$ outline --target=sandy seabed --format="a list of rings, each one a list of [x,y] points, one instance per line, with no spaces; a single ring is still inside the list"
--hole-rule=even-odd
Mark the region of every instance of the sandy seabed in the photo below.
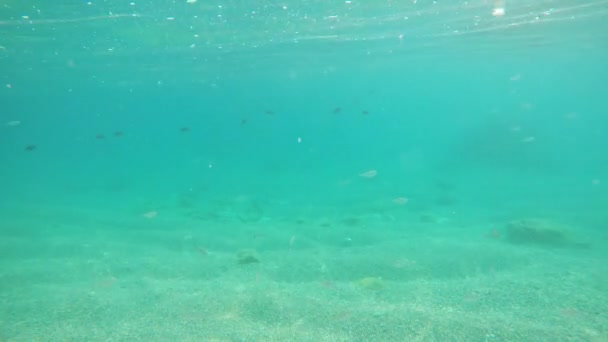
[[[0,296],[0,341],[460,341],[608,341],[608,268],[605,237],[597,235],[589,248],[576,248],[510,244],[486,222],[463,226],[451,219],[431,220],[417,213],[398,216],[366,215],[291,217],[261,217],[186,215],[166,209],[151,217],[138,213],[73,212],[68,209],[46,208],[8,210],[0,226],[1,241]]]

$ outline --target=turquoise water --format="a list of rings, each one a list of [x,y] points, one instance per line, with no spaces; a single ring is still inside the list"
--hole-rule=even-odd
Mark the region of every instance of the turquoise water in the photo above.
[[[65,1],[62,5],[4,0],[0,10],[0,341],[608,341],[608,189],[607,118],[608,1],[405,1],[209,2]]]

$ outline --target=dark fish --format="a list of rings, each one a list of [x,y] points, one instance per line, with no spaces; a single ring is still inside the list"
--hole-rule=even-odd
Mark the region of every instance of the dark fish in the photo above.
[[[190,128],[188,127],[181,127],[180,130],[182,133],[185,133],[190,131]]]
[[[96,139],[101,140],[105,139],[105,135],[103,134],[97,134],[96,137]]]
[[[24,149],[26,151],[31,152],[35,150],[36,150],[37,146],[33,144],[31,144],[27,145]]]
[[[122,137],[124,133],[121,131],[117,131],[113,133],[114,137]]]
[[[342,107],[336,107],[335,109],[334,107],[333,113],[336,114],[340,113],[342,109],[340,108]]]

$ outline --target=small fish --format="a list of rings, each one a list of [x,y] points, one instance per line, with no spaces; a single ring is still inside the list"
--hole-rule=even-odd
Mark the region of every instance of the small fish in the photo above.
[[[36,150],[37,146],[33,144],[31,144],[27,145],[24,149],[26,151],[31,152],[35,150]]]
[[[377,170],[372,169],[359,174],[360,177],[366,178],[370,179],[376,177],[378,172],[377,171]]]
[[[290,238],[289,243],[289,251],[290,253],[293,248],[293,246],[296,240],[296,236],[294,235]]]
[[[336,107],[335,109],[334,107],[333,114],[337,114],[341,112],[342,108],[340,107]]]
[[[100,280],[96,283],[96,287],[101,288],[109,288],[113,286],[116,282],[117,280],[118,279],[112,276],[110,276]]]
[[[185,133],[190,131],[190,128],[188,127],[181,127],[180,130],[180,132]]]
[[[97,134],[96,137],[96,139],[101,140],[105,139],[105,135],[103,134]]]
[[[113,136],[116,137],[122,137],[124,133],[121,131],[117,131],[115,132],[114,132]]]
[[[145,213],[141,216],[147,219],[151,219],[155,218],[158,214],[158,212],[156,211],[150,211]]]
[[[409,199],[405,197],[400,197],[393,199],[393,203],[400,205],[404,205],[408,203]]]

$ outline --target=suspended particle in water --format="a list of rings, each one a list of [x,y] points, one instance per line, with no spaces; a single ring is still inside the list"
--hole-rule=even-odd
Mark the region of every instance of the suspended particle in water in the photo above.
[[[494,8],[492,12],[492,15],[496,17],[500,17],[505,15],[505,9],[501,7],[497,7],[499,8]]]
[[[496,17],[500,17],[505,15],[505,6],[506,0],[495,0],[493,5],[492,15]]]

